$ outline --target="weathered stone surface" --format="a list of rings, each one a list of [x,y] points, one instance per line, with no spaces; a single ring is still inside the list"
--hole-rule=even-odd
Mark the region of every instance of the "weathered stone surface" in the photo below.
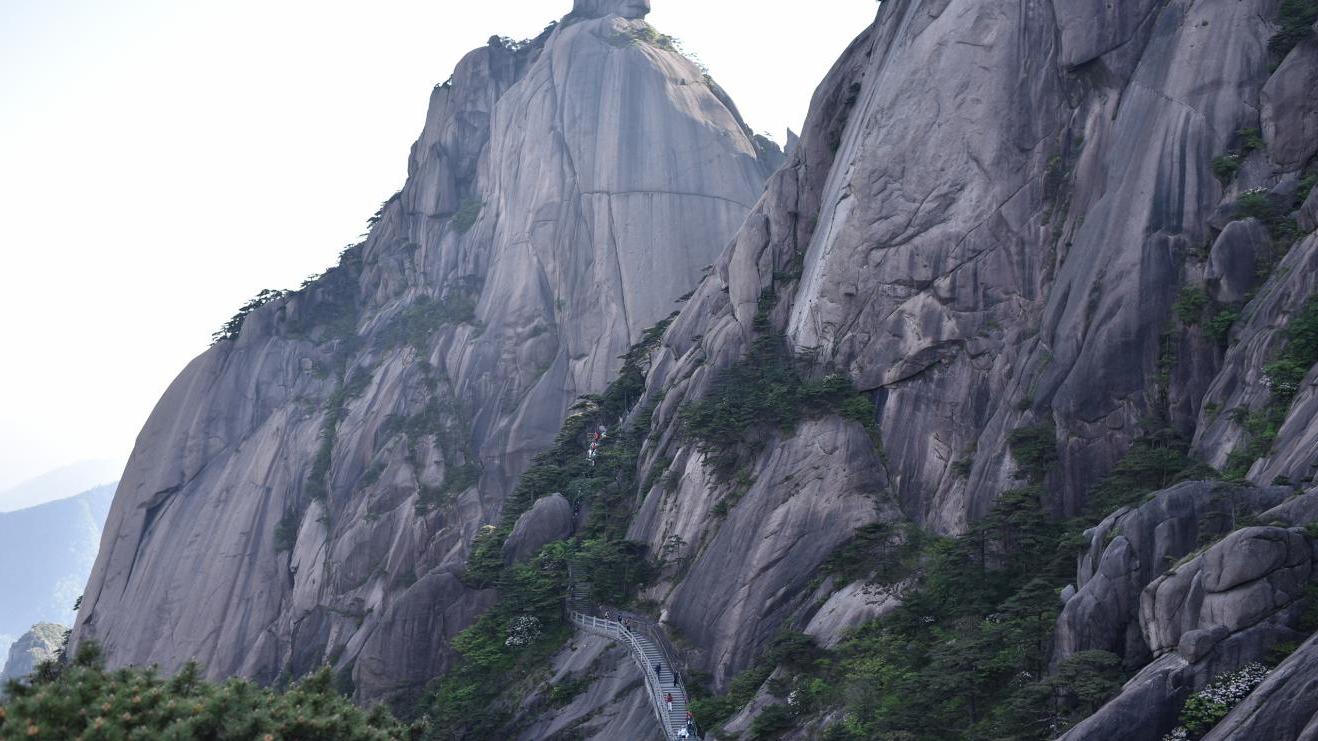
[[[1311,37],[1300,42],[1287,56],[1263,88],[1260,96],[1262,129],[1270,157],[1280,166],[1292,168],[1304,165],[1318,150],[1318,97],[1314,93],[1314,82],[1318,77],[1318,39]]]
[[[621,354],[695,285],[761,194],[765,176],[780,156],[752,139],[736,113],[691,60],[647,40],[643,2],[579,3],[579,15],[522,44],[497,39],[463,57],[450,82],[436,88],[403,190],[383,206],[367,239],[320,280],[247,316],[238,339],[222,341],[191,363],[168,389],[142,432],[118,491],[75,634],[104,642],[111,665],[158,663],[168,672],[195,658],[211,678],[238,674],[272,682],[287,665],[301,670],[332,658],[338,671],[352,671],[359,699],[399,699],[447,668],[452,656],[447,640],[489,604],[490,595],[465,588],[459,580],[473,535],[496,518],[518,475],[553,439],[569,406],[583,393],[602,391],[617,371]]]
[[[1301,228],[1307,231],[1311,231],[1318,230],[1318,187],[1311,190],[1306,199],[1299,210],[1297,221]]]
[[[708,651],[701,659],[720,684],[730,678],[725,667],[744,666],[775,634],[785,618],[806,602],[805,586],[832,551],[848,539],[855,528],[895,514],[891,507],[885,510],[874,498],[884,487],[873,442],[858,423],[834,418],[806,422],[790,437],[771,447],[775,452],[756,472],[753,483],[729,508],[722,527],[708,537],[709,509],[719,497],[735,496],[736,481],[718,487],[701,507],[679,490],[676,498],[649,496],[632,527],[632,537],[649,542],[654,550],[675,537],[700,556],[678,585],[660,584],[651,593],[664,599],[663,619]],[[705,473],[684,478],[684,486],[704,485]],[[687,463],[687,470],[703,467],[697,456]],[[696,508],[684,512],[687,502]]]
[[[1092,60],[1133,40],[1139,27],[1148,23],[1152,16],[1151,12],[1157,3],[1150,0],[1119,4],[1095,0],[1082,0],[1078,2],[1063,0],[1053,0],[1052,5],[1061,33],[1061,63],[1069,67],[1076,67]]]
[[[1243,302],[1259,282],[1258,269],[1258,260],[1270,250],[1272,241],[1266,227],[1255,218],[1230,222],[1216,240],[1211,249],[1205,275],[1211,297],[1218,302],[1227,304]]]
[[[1259,687],[1237,706],[1204,737],[1204,741],[1247,741],[1253,739],[1297,740],[1310,741],[1318,737],[1318,635],[1311,638],[1272,671]]]
[[[1298,599],[1310,579],[1312,568],[1311,550],[1307,539],[1299,532],[1270,527],[1251,527],[1236,531],[1187,563],[1177,566],[1150,584],[1141,594],[1140,619],[1145,638],[1155,657],[1176,649],[1186,632],[1222,626],[1231,634],[1238,633],[1279,613]]]
[[[1302,526],[1318,521],[1318,491],[1313,491],[1305,494],[1294,496],[1281,504],[1266,511],[1259,515],[1259,521],[1265,524],[1269,524],[1276,521],[1286,526]]]
[[[572,507],[565,497],[557,493],[536,501],[532,508],[519,517],[503,548],[504,560],[509,563],[527,560],[537,554],[545,544],[571,536],[574,520]]]
[[[1231,453],[1246,446],[1249,438],[1243,423],[1249,414],[1267,406],[1272,400],[1265,367],[1276,358],[1285,341],[1284,330],[1291,318],[1300,312],[1310,297],[1318,293],[1318,235],[1310,235],[1292,248],[1244,310],[1222,364],[1222,368],[1205,394],[1191,454],[1215,466],[1224,468]],[[1279,477],[1298,483],[1313,475],[1318,457],[1318,414],[1318,390],[1314,386],[1315,375],[1312,371],[1302,384],[1266,457],[1253,462],[1248,478],[1260,484],[1270,484]]]
[[[1100,649],[1122,656],[1128,667],[1138,667],[1150,658],[1149,648],[1140,631],[1138,619],[1141,592],[1171,564],[1197,549],[1203,541],[1224,535],[1237,527],[1238,519],[1280,504],[1291,492],[1283,487],[1262,488],[1226,485],[1219,482],[1187,482],[1157,493],[1139,507],[1121,509],[1085,533],[1090,544],[1080,557],[1077,570],[1078,591],[1064,606],[1056,624],[1052,662],[1054,666],[1079,651]]]
[[[643,678],[639,669],[622,647],[601,637],[588,635],[578,635],[552,659],[551,676],[539,690],[528,695],[521,707],[519,721],[513,725],[522,728],[516,738],[523,741],[565,737],[600,739],[637,739],[641,741],[659,741],[662,737],[646,695]],[[587,688],[563,707],[544,708],[548,686],[584,677],[594,679]]]
[[[336,384],[310,373],[333,353],[285,331],[318,305],[316,291],[258,311],[241,339],[196,361],[147,426],[81,628],[128,655],[177,657],[231,645],[244,655],[216,673],[311,660],[316,651],[289,646],[294,624],[363,664],[387,667],[384,644],[356,651],[412,581],[455,611],[473,610],[483,595],[449,593],[472,533],[493,518],[517,473],[554,432],[571,397],[606,383],[619,353],[688,286],[700,283],[656,351],[643,401],[656,405],[636,481],[652,481],[629,535],[673,558],[649,596],[691,643],[691,662],[724,685],[780,629],[846,614],[852,603],[824,613],[810,593],[820,563],[860,525],[905,516],[941,533],[959,532],[1021,478],[1008,438],[1026,424],[1054,428],[1060,459],[1047,478],[1063,514],[1080,512],[1088,490],[1157,419],[1195,440],[1194,453],[1220,467],[1244,436],[1233,410],[1258,410],[1267,400],[1262,368],[1276,356],[1278,331],[1314,291],[1318,240],[1298,244],[1245,308],[1224,358],[1200,328],[1181,328],[1171,310],[1182,287],[1215,281],[1239,296],[1247,276],[1224,245],[1212,267],[1198,256],[1239,214],[1238,197],[1257,187],[1281,194],[1299,179],[1256,150],[1226,186],[1212,172],[1213,159],[1239,145],[1237,131],[1259,126],[1262,88],[1273,76],[1269,141],[1289,152],[1287,119],[1306,120],[1304,91],[1268,71],[1276,4],[1270,0],[1083,1],[890,0],[820,84],[791,158],[755,201],[765,163],[726,100],[692,66],[643,42],[639,3],[580,3],[574,21],[519,49],[496,44],[464,59],[452,86],[438,89],[402,195],[385,209],[352,279],[365,311],[356,324],[367,341],[422,295],[445,299],[471,278],[474,312],[415,349],[374,349],[348,366],[372,371],[363,396],[349,404],[334,445],[324,525],[303,523],[287,563],[260,540],[304,483],[323,417],[298,405],[330,398]],[[1272,535],[1243,563],[1207,552],[1154,586],[1149,611],[1159,656],[1072,738],[1160,738],[1185,693],[1284,639],[1302,564],[1262,568]],[[1132,667],[1152,656],[1135,612],[1141,590],[1239,512],[1209,503],[1216,485],[1197,484],[1107,519],[1095,532],[1058,632],[1062,652],[1098,646],[1121,652]],[[810,378],[840,371],[876,402],[875,431],[833,416],[767,435],[739,461],[739,483],[712,473],[683,430],[680,412],[755,342],[782,336]],[[193,562],[218,553],[219,592],[245,594],[241,608],[217,597],[201,611],[143,625],[114,622],[123,599],[147,602],[184,582],[167,557]],[[1298,395],[1267,459],[1254,464],[1250,481],[1303,480],[1316,452],[1318,397],[1310,382]],[[460,402],[474,410],[457,453],[389,437],[388,417]],[[479,457],[482,480],[424,518],[413,517],[419,490],[441,491],[451,469]],[[442,668],[444,623],[400,637]],[[588,732],[600,737],[635,737],[646,714],[623,698],[635,720]],[[358,671],[363,698],[385,693],[393,678]],[[699,236],[732,236],[717,259]],[[360,629],[346,616],[359,599],[368,612]],[[610,689],[580,707],[606,708]],[[287,594],[300,606],[285,620]],[[379,482],[356,489],[369,470]]]
[[[1175,726],[1177,717],[1176,702],[1184,700],[1192,690],[1187,661],[1174,654],[1169,654],[1149,664],[1125,684],[1117,697],[1102,707],[1098,712],[1082,721],[1060,737],[1060,741],[1109,741],[1114,738],[1127,741],[1161,741],[1162,737]]]
[[[826,648],[832,648],[844,638],[848,630],[892,612],[901,604],[901,585],[896,586],[869,584],[862,581],[849,584],[834,592],[814,614],[801,632],[815,638],[818,644]]]
[[[1272,647],[1305,638],[1293,628],[1298,620],[1299,598],[1312,579],[1315,567],[1312,543],[1301,531],[1270,527],[1248,527],[1236,531],[1184,563],[1178,564],[1150,584],[1141,594],[1140,626],[1155,658],[1110,701],[1066,735],[1064,739],[1159,738],[1173,727],[1179,708],[1189,693],[1203,688],[1217,676],[1263,658]]]
[[[33,627],[10,646],[6,660],[0,667],[0,687],[5,680],[22,679],[28,675],[42,662],[54,658],[63,642],[66,626],[50,623],[39,623]]]
[[[591,18],[597,18],[612,14],[631,19],[637,19],[645,17],[650,11],[650,0],[574,0],[573,15]]]

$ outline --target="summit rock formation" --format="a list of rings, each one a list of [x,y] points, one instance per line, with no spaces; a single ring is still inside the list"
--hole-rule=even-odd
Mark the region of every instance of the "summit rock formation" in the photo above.
[[[450,80],[435,88],[422,132],[410,155],[407,184],[381,208],[365,241],[346,250],[339,264],[295,293],[265,295],[171,385],[146,424],[122,479],[74,635],[103,642],[112,665],[158,663],[167,671],[197,659],[212,677],[243,675],[269,683],[331,661],[366,700],[413,691],[448,665],[448,640],[489,604],[490,592],[467,589],[459,579],[473,534],[496,518],[509,489],[533,455],[548,446],[569,406],[582,394],[601,391],[620,366],[619,356],[693,288],[754,204],[781,155],[766,139],[753,137],[725,93],[643,21],[648,2],[580,2],[564,20],[524,43],[497,38],[463,58]]]
[[[202,659],[213,675],[296,676],[327,660],[352,677],[360,700],[397,695],[452,666],[448,640],[498,598],[460,581],[469,548],[581,394],[606,388],[627,348],[696,286],[655,344],[623,428],[638,441],[626,536],[648,547],[657,574],[640,596],[681,645],[683,670],[723,692],[741,675],[763,680],[726,725],[734,733],[789,719],[788,738],[815,738],[856,720],[832,706],[810,709],[775,698],[790,673],[774,650],[785,631],[834,648],[855,628],[897,611],[947,540],[891,579],[866,562],[858,575],[836,563],[862,533],[912,533],[882,545],[972,532],[1003,500],[1032,501],[1053,531],[1078,518],[1075,575],[1040,571],[1046,629],[1037,666],[1006,679],[1041,683],[1078,657],[1101,655],[1128,678],[1079,721],[1048,727],[1071,738],[1162,738],[1189,696],[1220,676],[1289,649],[1289,657],[1213,733],[1222,738],[1312,735],[1314,703],[1298,701],[1318,678],[1306,614],[1314,597],[1318,443],[1318,267],[1314,20],[1297,1],[886,0],[815,91],[805,128],[760,193],[764,176],[782,157],[748,134],[726,96],[641,21],[647,2],[579,2],[565,21],[524,45],[497,41],[467,57],[435,97],[403,191],[384,206],[368,240],[316,283],[250,311],[236,334],[194,362],[160,402],[125,473],[74,638],[100,638],[116,663]],[[602,643],[569,643],[549,664],[554,683],[586,675],[585,690],[558,709],[533,692],[516,709],[523,738],[575,729],[596,739],[654,733],[625,656]],[[521,511],[499,556],[515,562],[572,529],[566,492],[543,490]],[[1177,464],[1147,487],[1122,480],[1144,456]],[[1009,542],[968,562],[987,574],[1010,556]],[[967,631],[1002,618],[997,613],[955,625]]]

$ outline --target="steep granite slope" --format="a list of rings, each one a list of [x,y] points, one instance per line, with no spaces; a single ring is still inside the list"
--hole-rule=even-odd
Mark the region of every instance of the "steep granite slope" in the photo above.
[[[874,728],[944,737],[996,719],[975,706],[983,676],[1039,685],[1073,658],[1100,652],[1135,678],[1071,733],[1073,738],[1160,737],[1190,691],[1300,639],[1313,564],[1318,338],[1315,274],[1314,39],[1292,0],[1143,0],[1122,4],[1041,0],[887,0],[816,91],[805,130],[757,203],[754,193],[765,160],[719,92],[635,21],[646,3],[579,4],[576,17],[528,45],[496,44],[471,56],[436,97],[404,191],[385,206],[369,240],[315,285],[250,312],[239,335],[196,361],[164,399],[134,455],[78,630],[106,641],[117,661],[203,659],[215,674],[298,674],[327,657],[371,699],[447,669],[446,640],[496,597],[464,588],[459,578],[468,546],[579,393],[603,388],[623,352],[746,218],[655,348],[627,433],[640,447],[629,537],[646,544],[660,575],[642,593],[683,647],[684,670],[723,691],[749,666],[761,685],[731,728],[787,717],[802,739],[877,713]],[[1007,656],[1006,670],[959,666],[940,719],[900,715],[917,701],[874,679],[857,702],[825,695],[811,712],[774,697],[790,675],[771,651],[785,628],[835,646],[846,630],[892,612],[947,553],[966,557],[964,580],[1040,575],[1026,602],[1035,664]],[[520,730],[533,735],[575,728],[598,738],[651,734],[626,671],[604,672],[562,709],[523,705]],[[519,517],[503,553],[520,556],[569,531],[568,500],[549,488]],[[1074,587],[1050,565],[1013,563],[1020,532],[1063,552],[1060,519],[1089,517]],[[997,637],[995,601],[980,612],[904,614],[963,659],[962,635]],[[1312,645],[1301,649],[1224,728],[1245,728],[1308,682]],[[901,570],[836,562],[859,532],[884,534],[883,550],[934,542]],[[597,645],[575,658],[569,645],[553,661],[554,682],[597,660],[623,659]],[[1173,468],[1095,488],[1136,453]],[[679,261],[653,261],[655,245],[705,245]],[[1013,507],[992,539],[976,528],[1004,500]],[[1030,733],[1060,732],[1076,718],[1056,712]],[[928,534],[984,536],[977,551]]]
[[[445,669],[451,655],[446,642],[488,604],[492,594],[467,588],[459,579],[473,534],[496,516],[516,477],[551,439],[570,404],[583,393],[600,391],[620,366],[618,357],[695,284],[746,215],[782,154],[750,133],[723,92],[642,20],[649,3],[637,0],[588,1],[533,41],[497,39],[464,57],[450,80],[435,89],[424,129],[412,152],[406,186],[382,207],[365,242],[346,249],[340,264],[292,294],[268,294],[253,302],[169,388],[145,427],[122,479],[74,637],[102,640],[113,665],[159,662],[167,671],[196,658],[212,677],[243,675],[270,682],[330,661],[363,700],[407,693]]]
[[[645,401],[657,404],[640,471],[643,500],[630,534],[667,556],[663,578],[647,592],[673,630],[688,640],[690,669],[709,672],[719,688],[761,655],[781,628],[804,629],[840,583],[819,584],[820,568],[860,525],[910,520],[941,533],[958,533],[987,512],[1000,494],[1039,479],[1051,514],[1084,513],[1091,488],[1141,439],[1174,449],[1191,442],[1199,459],[1255,484],[1312,485],[1318,445],[1314,413],[1313,253],[1309,207],[1314,181],[1312,38],[1290,48],[1277,41],[1281,4],[1267,0],[1112,4],[889,0],[820,86],[799,143],[727,251],[669,329],[649,377]],[[765,347],[791,353],[804,380],[821,383],[839,373],[875,402],[873,421],[819,407],[802,424],[748,426],[722,443],[701,439],[699,404],[750,408],[726,383],[772,355]],[[1278,628],[1268,640],[1240,640],[1190,676],[1198,686],[1285,641],[1308,565],[1285,561],[1287,586],[1261,615],[1232,612],[1247,600],[1222,584],[1222,607],[1183,629],[1216,641],[1265,618]],[[1133,668],[1169,649],[1164,637],[1145,645],[1137,626],[1140,591],[1167,567],[1161,556],[1140,562],[1104,626],[1075,622],[1086,648],[1126,649]],[[828,600],[830,630],[811,630],[822,641],[885,610],[879,599]],[[1211,552],[1218,569],[1256,570],[1249,582],[1278,566],[1230,554],[1231,539]],[[1036,472],[1011,443],[1024,431],[1048,454]],[[1155,729],[1184,694],[1147,705],[1144,719]],[[1210,527],[1184,543],[1164,532],[1163,555],[1186,556]],[[1244,488],[1230,511],[1251,512],[1256,494]],[[1217,487],[1203,484],[1190,499],[1211,498]],[[1269,531],[1256,539],[1312,537]],[[1208,501],[1176,506],[1211,511]]]

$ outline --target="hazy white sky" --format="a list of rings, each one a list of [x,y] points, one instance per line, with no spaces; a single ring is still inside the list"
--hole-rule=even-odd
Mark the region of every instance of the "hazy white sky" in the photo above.
[[[0,489],[79,458],[126,458],[134,438],[164,388],[238,306],[262,288],[292,287],[323,268],[364,231],[365,220],[403,183],[409,146],[421,129],[430,88],[448,77],[459,57],[494,34],[527,38],[570,10],[571,0],[188,0],[0,0],[0,481]],[[812,91],[849,41],[874,18],[875,0],[812,0],[809,9],[761,0],[653,0],[652,24],[682,40],[732,95],[751,126],[781,142],[786,126],[799,130]]]

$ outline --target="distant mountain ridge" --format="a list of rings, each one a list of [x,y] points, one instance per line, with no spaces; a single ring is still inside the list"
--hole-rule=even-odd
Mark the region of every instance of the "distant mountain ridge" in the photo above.
[[[69,497],[78,492],[85,492],[95,487],[117,480],[123,468],[122,461],[100,460],[83,460],[60,467],[0,491],[0,513],[11,512]]]
[[[13,512],[0,513],[0,635],[10,637],[0,642],[0,655],[7,651],[13,640],[29,631],[33,625],[45,622],[72,624],[74,603],[82,592],[99,548],[101,534],[117,483],[95,487],[78,495]]]

